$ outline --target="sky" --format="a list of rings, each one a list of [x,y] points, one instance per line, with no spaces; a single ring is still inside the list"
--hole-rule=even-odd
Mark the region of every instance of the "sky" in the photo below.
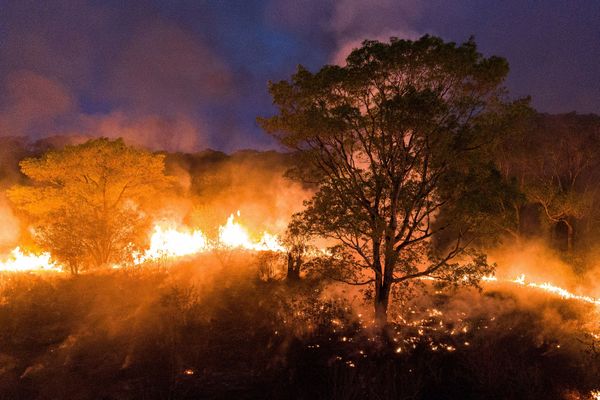
[[[230,152],[247,148],[262,150],[276,148],[276,143],[256,125],[256,117],[275,113],[267,89],[267,82],[290,78],[299,63],[314,71],[326,64],[343,62],[346,55],[364,39],[388,40],[391,36],[414,39],[428,33],[448,41],[463,42],[473,35],[482,54],[507,57],[511,68],[506,84],[512,97],[532,95],[532,104],[538,111],[554,113],[571,112],[600,114],[600,1],[596,0],[433,0],[429,1],[407,0],[173,0],[167,1],[85,0],[0,0],[0,136],[23,136],[35,139],[55,135],[89,135],[125,138],[129,141],[155,149],[192,152],[209,148]]]

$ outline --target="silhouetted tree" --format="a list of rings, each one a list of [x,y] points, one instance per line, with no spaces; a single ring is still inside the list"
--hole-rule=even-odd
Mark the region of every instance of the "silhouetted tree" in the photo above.
[[[511,140],[505,145],[508,149],[502,163],[505,175],[512,177],[517,181],[528,202],[539,206],[543,217],[554,226],[562,224],[565,228],[565,248],[568,253],[572,253],[576,234],[575,228],[578,221],[591,219],[595,210],[593,206],[598,196],[598,180],[600,176],[600,158],[597,153],[600,149],[600,120],[597,116],[572,114],[558,115],[537,114],[530,117],[524,134],[515,140]]]
[[[490,271],[486,257],[473,249],[469,237],[474,228],[485,225],[485,215],[494,211],[495,203],[488,201],[496,194],[491,187],[480,187],[490,180],[492,158],[489,153],[496,138],[508,126],[504,117],[506,105],[500,100],[504,92],[500,86],[508,71],[507,61],[498,57],[483,58],[472,40],[460,45],[447,43],[436,37],[425,36],[417,41],[391,39],[390,43],[366,41],[349,55],[344,66],[326,66],[314,74],[300,66],[290,80],[270,84],[270,92],[279,111],[276,116],[259,120],[263,127],[288,147],[301,153],[303,168],[296,171],[299,177],[317,184],[319,189],[299,216],[305,229],[311,233],[336,240],[340,245],[333,254],[335,264],[344,259],[346,282],[356,284],[373,284],[375,309],[379,319],[385,321],[392,285],[417,278],[432,277],[441,281],[475,283],[480,276]],[[437,218],[443,209],[445,218]]]
[[[286,279],[289,281],[296,281],[300,279],[300,273],[309,251],[313,250],[309,244],[311,238],[307,230],[303,228],[300,221],[296,220],[292,220],[283,238],[283,243],[287,249],[286,260],[287,270]]]

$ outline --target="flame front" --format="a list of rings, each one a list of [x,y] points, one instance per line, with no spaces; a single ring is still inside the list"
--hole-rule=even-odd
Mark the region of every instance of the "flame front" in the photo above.
[[[272,251],[281,252],[286,251],[276,235],[264,232],[259,241],[253,241],[247,229],[235,220],[234,214],[231,214],[224,225],[220,226],[218,230],[218,237],[216,241],[212,241],[200,230],[192,230],[185,228],[163,228],[160,224],[155,226],[150,242],[150,248],[143,253],[134,255],[134,264],[138,265],[144,263],[167,259],[175,259],[187,256],[191,256],[220,249],[234,249],[254,251]]]
[[[481,281],[488,282],[496,282],[513,283],[522,286],[539,289],[552,294],[557,295],[564,299],[571,299],[586,302],[600,306],[600,299],[589,296],[575,294],[565,289],[548,282],[539,283],[526,281],[525,274],[521,274],[514,279],[499,279],[493,276],[483,277]]]
[[[155,224],[150,239],[150,244],[147,250],[133,254],[133,264],[138,265],[150,262],[179,259],[183,257],[196,255],[220,249],[232,249],[254,251],[266,251],[285,252],[285,248],[280,242],[277,235],[265,232],[258,241],[253,241],[248,230],[235,220],[234,214],[231,214],[224,225],[220,226],[218,230],[218,238],[212,242],[201,230],[184,227],[173,227],[173,223]],[[31,254],[26,254],[17,246],[7,257],[5,261],[0,261],[0,271],[62,271],[61,266],[51,261],[51,253]],[[113,268],[121,268],[123,265],[114,265]],[[237,215],[241,215],[238,210]]]
[[[173,228],[163,229],[160,225],[156,225],[150,240],[150,247],[142,254],[134,255],[134,264],[141,264],[151,261],[168,258],[177,258],[192,255],[207,251],[210,247],[208,240],[202,231],[198,230],[178,230]]]
[[[248,232],[242,225],[234,221],[234,214],[231,214],[227,221],[227,223],[219,228],[219,232],[218,245],[227,248],[237,248],[256,251],[273,251],[282,252],[286,250],[281,244],[277,236],[264,232],[260,240],[257,243],[252,241]]]
[[[62,271],[61,267],[55,263],[51,261],[51,254],[46,252],[38,255],[30,253],[24,253],[19,246],[11,251],[4,261],[0,261],[0,271],[20,272],[36,270],[40,271]]]
[[[224,226],[219,227],[219,233],[218,244],[223,247],[238,248],[251,249],[254,245],[250,239],[250,237],[246,229],[234,221],[234,216],[232,213]],[[239,217],[239,210],[238,215]]]
[[[155,225],[150,240],[150,245],[148,249],[141,253],[134,254],[134,264],[136,265],[168,259],[176,259],[222,249],[232,249],[252,251],[264,251],[285,252],[286,248],[281,243],[277,235],[264,232],[258,241],[253,240],[247,228],[235,220],[235,215],[231,214],[224,225],[219,227],[217,240],[211,241],[202,231],[182,227],[180,228],[166,227],[160,224]],[[52,261],[50,253],[33,254],[24,252],[17,246],[0,264],[0,271],[62,271],[61,266]],[[565,299],[571,299],[589,303],[600,306],[600,298],[576,294],[549,282],[537,283],[531,281],[527,282],[523,273],[514,279],[502,279],[492,276],[482,278],[482,282],[502,282],[542,290]],[[121,268],[118,264],[115,268]],[[241,215],[238,210],[237,215]]]

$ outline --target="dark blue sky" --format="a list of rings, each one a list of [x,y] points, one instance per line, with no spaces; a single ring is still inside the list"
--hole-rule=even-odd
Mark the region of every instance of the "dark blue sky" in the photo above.
[[[296,0],[180,1],[0,0],[0,135],[25,135],[35,137],[59,134],[86,134],[127,137],[131,141],[157,148],[176,150],[195,150],[209,147],[229,151],[242,148],[271,149],[275,143],[256,126],[255,117],[273,113],[266,81],[288,78],[299,63],[315,70],[324,64],[342,60],[345,54],[365,38],[386,40],[389,36],[416,38],[426,33],[461,42],[474,35],[481,51],[487,55],[502,55],[510,61],[511,70],[507,85],[513,96],[531,95],[538,111],[600,113],[600,0],[485,1],[469,0],[396,1],[392,0]]]

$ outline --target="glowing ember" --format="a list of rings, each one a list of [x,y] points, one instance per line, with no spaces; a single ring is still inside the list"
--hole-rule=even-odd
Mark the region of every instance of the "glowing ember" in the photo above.
[[[27,254],[22,251],[19,247],[15,247],[5,261],[0,261],[0,271],[11,271],[15,272],[20,271],[30,271],[34,270],[51,271],[61,271],[61,267],[51,261],[51,255],[48,253],[44,253],[37,255],[29,253]]]

